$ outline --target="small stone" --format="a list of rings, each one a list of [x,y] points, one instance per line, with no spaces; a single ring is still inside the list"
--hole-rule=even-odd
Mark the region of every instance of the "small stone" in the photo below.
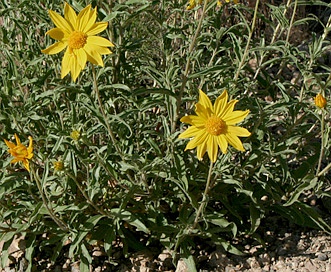
[[[184,260],[180,259],[177,264],[177,267],[175,272],[189,272],[188,268]]]
[[[98,257],[106,255],[105,254],[105,253],[99,250],[95,250],[94,252],[93,250],[92,256]]]
[[[305,268],[310,272],[317,272],[317,270],[313,263],[309,260],[309,262],[308,260],[305,264]]]
[[[72,263],[71,266],[71,272],[79,272],[80,271],[80,267],[79,262],[74,262],[76,263]]]
[[[326,254],[322,253],[318,253],[316,254],[318,259],[318,260],[322,261],[326,261],[328,258],[328,256]]]

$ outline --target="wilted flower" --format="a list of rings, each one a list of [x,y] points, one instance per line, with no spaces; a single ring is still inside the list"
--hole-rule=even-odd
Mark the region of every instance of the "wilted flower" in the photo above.
[[[104,64],[101,55],[106,55],[112,53],[107,47],[115,46],[109,40],[95,35],[103,31],[107,28],[108,24],[107,22],[96,22],[97,14],[97,9],[92,9],[90,4],[77,14],[69,4],[65,3],[64,12],[64,18],[56,12],[49,10],[49,14],[56,27],[50,30],[46,33],[52,38],[59,41],[41,51],[46,54],[56,54],[65,49],[66,48],[62,61],[61,74],[61,78],[64,78],[70,71],[73,81],[76,80],[80,72],[84,69],[87,61],[97,65],[103,66]]]
[[[73,140],[78,141],[80,137],[81,136],[80,131],[76,130],[73,130],[70,134],[70,136]]]
[[[241,151],[245,150],[240,139],[237,137],[247,137],[252,134],[246,129],[234,125],[244,120],[244,119],[249,113],[249,110],[243,111],[234,111],[234,107],[238,100],[232,100],[228,102],[228,94],[226,90],[217,98],[213,106],[208,96],[204,92],[200,90],[199,102],[196,104],[195,111],[197,115],[190,115],[182,117],[180,121],[192,125],[188,129],[179,135],[179,138],[193,138],[187,145],[185,150],[197,148],[197,157],[201,160],[207,150],[209,158],[212,162],[216,162],[219,147],[223,153],[227,153],[228,144]]]
[[[318,93],[314,99],[315,105],[320,108],[325,108],[325,107],[327,103],[327,102],[326,98],[320,93],[319,94]]]
[[[11,163],[22,162],[25,168],[30,172],[29,161],[33,156],[33,140],[31,136],[27,137],[29,138],[29,146],[27,147],[23,145],[17,135],[15,133],[16,145],[10,141],[4,140],[9,149],[8,152],[14,157],[11,161]]]

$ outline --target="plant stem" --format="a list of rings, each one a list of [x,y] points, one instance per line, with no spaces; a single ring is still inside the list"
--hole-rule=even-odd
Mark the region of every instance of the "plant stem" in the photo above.
[[[259,0],[256,0],[254,12],[252,24],[250,31],[249,29],[249,34],[247,42],[244,53],[239,64],[237,71],[234,77],[234,82],[236,82],[237,81],[241,70],[245,62],[246,58],[247,57],[249,48],[253,33],[255,28],[257,15],[258,11]]]
[[[210,163],[208,175],[206,184],[205,189],[204,191],[202,200],[197,212],[192,228],[195,229],[200,218],[200,216],[204,209],[207,205],[208,201],[208,193],[210,189],[211,176],[213,168],[213,164],[214,165],[212,161],[210,161]]]
[[[193,51],[197,41],[198,36],[199,36],[202,25],[203,20],[206,12],[208,1],[209,0],[205,0],[204,3],[200,19],[199,20],[195,33],[189,47],[188,53],[187,54],[188,56],[184,72],[182,78],[182,83],[177,97],[176,98],[176,110],[175,110],[173,118],[172,123],[171,133],[174,133],[176,129],[176,124],[178,119],[180,106],[181,104],[182,98],[185,88],[186,84],[188,80],[188,75],[190,71],[191,63],[191,55]]]
[[[108,131],[109,135],[114,146],[118,154],[122,157],[122,154],[117,144],[117,141],[113,132],[109,124],[107,116],[105,113],[103,105],[101,99],[100,93],[98,87],[96,73],[94,66],[92,64],[92,71],[93,77],[94,89],[96,94],[100,109],[100,111],[104,119],[104,122]]]
[[[105,210],[99,208],[89,197],[83,189],[79,182],[77,181],[76,177],[71,174],[70,172],[66,171],[66,173],[75,183],[77,187],[82,194],[84,198],[85,198],[88,204],[89,204],[97,211],[101,214],[107,217],[111,218],[111,216],[104,211]]]
[[[324,123],[325,114],[324,109],[320,109],[322,110],[321,119],[321,146],[319,159],[316,174],[316,176],[319,176],[319,174],[323,157],[324,155],[324,141],[325,143],[324,137],[324,133],[325,121]]]
[[[57,218],[52,209],[48,206],[48,202],[46,198],[40,181],[38,176],[37,176],[33,166],[32,164],[30,168],[31,172],[31,177],[35,180],[44,205],[49,213],[50,216],[54,221],[63,231],[67,231],[69,230],[67,226],[61,219]]]
[[[261,59],[260,59],[258,67],[253,78],[254,80],[256,79],[258,75],[261,70],[262,66],[265,57],[266,55],[264,50],[261,54]],[[270,44],[272,45],[275,41],[276,40],[279,29],[281,26],[281,24],[279,20],[278,23],[274,31]],[[283,12],[283,13],[284,18],[286,14],[288,9],[290,6],[292,0],[288,0],[285,8]]]

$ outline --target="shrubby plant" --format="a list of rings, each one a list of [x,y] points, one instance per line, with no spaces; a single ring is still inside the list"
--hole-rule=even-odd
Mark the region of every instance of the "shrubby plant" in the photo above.
[[[328,111],[330,68],[328,63],[330,18],[325,24],[308,12],[300,19],[298,10],[316,6],[331,7],[323,1],[287,1],[276,5],[257,0],[249,3],[234,1],[143,1],[71,1],[67,3],[60,1],[1,1],[1,103],[0,114],[1,120],[0,221],[1,239],[4,243],[1,258],[3,267],[8,259],[8,248],[17,235],[24,237],[26,244],[25,257],[28,262],[27,272],[37,268],[33,257],[51,246],[53,252],[45,257],[53,264],[65,250],[72,261],[80,260],[80,271],[88,271],[93,263],[91,248],[98,243],[110,260],[114,247],[120,242],[125,255],[150,247],[169,248],[174,254],[174,264],[182,257],[192,272],[197,270],[194,256],[199,244],[208,243],[234,254],[243,254],[243,245],[233,243],[235,238],[249,236],[264,244],[257,232],[264,219],[277,214],[296,224],[331,232],[323,214],[305,201],[306,196],[313,195],[320,199],[329,198],[330,141],[329,132],[330,115]],[[306,29],[313,21],[322,26],[323,31],[319,33]],[[300,30],[310,34],[309,40],[299,40],[296,35]]]

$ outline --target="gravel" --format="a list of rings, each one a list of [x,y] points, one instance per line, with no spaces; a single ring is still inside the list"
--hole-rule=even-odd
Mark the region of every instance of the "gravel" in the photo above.
[[[234,241],[238,245],[243,247],[244,256],[238,256],[230,254],[219,248],[214,247],[207,243],[201,245],[201,249],[194,255],[199,272],[221,271],[230,272],[241,271],[264,272],[271,272],[280,271],[289,272],[293,271],[300,272],[331,272],[331,237],[322,231],[303,228],[288,223],[280,218],[272,218],[262,227],[258,231],[258,235],[266,244],[263,246],[250,237],[245,237],[240,240]],[[176,267],[172,264],[173,256],[172,252],[166,249],[160,250],[160,248],[150,248],[147,250],[135,252],[125,258],[122,252],[122,248],[118,247],[115,251],[111,260],[104,253],[101,248],[98,247],[92,251],[93,261],[93,266],[90,271],[95,272],[109,271],[124,272],[152,272],[156,271],[181,272],[190,272],[182,259],[179,259]],[[10,257],[8,262],[1,272],[24,272],[28,262],[24,258],[24,240],[20,237],[16,238],[9,249],[10,253]],[[62,271],[79,272],[79,261],[71,261],[65,257],[60,258],[63,263],[57,263],[52,266],[45,264],[43,268],[37,266],[35,271],[54,271],[58,272]],[[37,260],[37,263],[47,263],[47,260]]]

